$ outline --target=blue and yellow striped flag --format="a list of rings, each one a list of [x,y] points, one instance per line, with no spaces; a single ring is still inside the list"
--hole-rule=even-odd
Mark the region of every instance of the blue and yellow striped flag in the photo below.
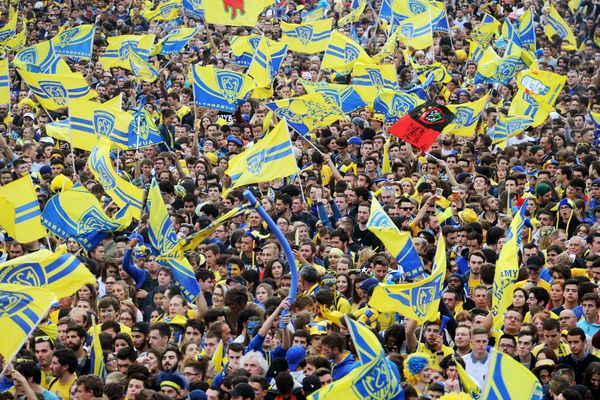
[[[101,342],[99,336],[100,329],[96,329],[95,317],[96,316],[92,315],[92,322],[93,322],[91,331],[92,339],[90,353],[90,369],[89,373],[99,377],[104,380],[107,374],[107,373]]]
[[[232,158],[228,168],[226,174],[230,176],[232,184],[230,189],[252,184],[271,181],[278,178],[283,178],[296,174],[298,171],[294,154],[291,143],[287,124],[284,118],[274,128],[259,141],[250,148]]]
[[[287,53],[288,45],[283,43],[275,42],[263,37],[260,42],[253,59],[247,71],[248,76],[255,80],[255,87],[252,96],[255,98],[267,98],[272,96],[273,92],[272,85],[274,79],[278,72]]]
[[[168,33],[164,38],[159,41],[154,50],[152,54],[172,55],[180,52],[187,44],[198,32],[198,28],[176,28]]]
[[[248,67],[252,60],[255,52],[261,40],[262,36],[258,35],[249,35],[247,36],[232,36],[230,43],[231,52],[236,57],[232,60],[232,64]]]
[[[4,41],[0,46],[3,50],[10,50],[14,52],[19,52],[26,47],[26,36],[28,30],[24,29],[14,36]]]
[[[85,284],[92,284],[96,282],[96,278],[76,256],[66,252],[66,246],[59,246],[54,252],[46,249],[42,249],[8,261],[0,265],[0,284],[17,284],[27,286],[42,287],[52,292],[59,298],[71,296]]]
[[[204,19],[204,10],[202,6],[202,0],[182,0],[182,5],[185,16],[197,18]]]
[[[137,149],[159,144],[163,142],[163,138],[160,136],[160,132],[155,122],[142,104],[140,107],[134,110],[129,111],[132,117],[132,121],[129,127],[128,144],[128,148],[133,149]]]
[[[18,16],[18,12],[11,6],[9,6],[9,20],[5,25],[0,28],[0,42],[3,46],[5,41],[6,41],[15,35]]]
[[[89,99],[95,96],[84,77],[80,73],[62,74],[42,74],[23,71],[18,71],[43,107],[49,110],[57,110],[69,107],[70,99]]]
[[[258,17],[264,9],[264,1],[256,0],[252,1],[234,0],[214,0],[210,1],[204,0],[202,6],[204,9],[205,21],[210,24],[214,24],[230,26],[249,26],[253,27],[257,25]]]
[[[142,13],[143,17],[150,21],[154,20],[157,21],[170,21],[178,17],[180,12],[182,8],[182,0],[169,0],[167,1],[161,1],[157,7],[153,10],[148,10]]]
[[[352,83],[363,99],[372,99],[386,91],[395,91],[399,90],[398,82],[395,65],[391,64],[383,64],[381,65],[356,63],[352,71]]]
[[[119,208],[124,208],[128,206],[128,212],[131,217],[139,220],[142,210],[142,205],[144,194],[143,190],[139,188],[117,175],[111,162],[110,153],[110,141],[104,137],[100,137],[97,145],[92,151],[88,159],[88,167],[92,173]]]
[[[212,360],[214,367],[215,375],[221,373],[222,370],[223,372],[224,363],[223,363],[225,356],[225,349],[224,344],[222,339],[221,339],[218,344],[215,350],[213,355]]]
[[[315,54],[323,51],[327,48],[328,42],[332,32],[332,18],[300,24],[289,24],[281,21],[281,28],[282,32],[281,43],[288,44],[290,50],[298,53]]]
[[[40,207],[35,189],[29,173],[23,177],[0,187],[0,221],[0,226],[14,239],[20,243],[27,243],[32,242],[45,236],[46,231],[41,222],[41,214]]]
[[[214,109],[230,113],[234,113],[241,103],[245,101],[250,91],[253,87],[253,80],[248,76],[239,72],[215,68],[209,66],[205,67],[195,63],[192,69],[194,97],[196,105],[203,107]]]
[[[308,134],[311,130],[329,125],[341,119],[345,118],[345,114],[339,113],[337,109],[329,104],[324,95],[320,93],[314,93],[292,98],[288,98],[265,104],[265,106],[274,112],[278,117],[286,120],[289,126],[302,135]]]
[[[413,283],[391,284],[380,284],[375,288],[372,296],[369,302],[369,306],[380,312],[397,312],[422,324],[433,319],[437,315],[446,273],[446,253],[445,240],[440,236],[438,243],[433,270],[430,276],[422,280]]]
[[[321,68],[326,69],[343,70],[345,71],[351,69],[355,63],[359,61],[364,63],[371,64],[372,60],[361,46],[353,40],[336,30],[333,30],[321,64]]]
[[[482,19],[480,25],[476,27],[472,30],[471,35],[472,39],[480,43],[482,47],[486,48],[497,34],[501,23],[492,16],[486,13]]]
[[[385,122],[395,122],[425,101],[415,94],[409,93],[401,90],[399,91],[386,91],[376,97],[373,104],[373,108],[376,112],[384,114]]]
[[[379,240],[384,244],[386,248],[394,257],[397,263],[406,275],[408,279],[413,279],[423,274],[424,270],[423,263],[413,244],[410,232],[400,232],[399,230],[373,195],[369,218],[366,224],[367,229],[376,235]]]
[[[0,353],[5,363],[9,363],[21,348],[29,336],[40,322],[46,315],[52,304],[57,301],[56,295],[49,291],[43,288],[26,286],[13,284],[1,284],[0,290],[0,330],[5,333],[2,341],[0,341]]]
[[[68,74],[72,72],[65,61],[61,59],[54,49],[52,42],[48,40],[33,45],[18,52],[13,59],[13,63],[20,71],[24,70],[30,72],[48,74]]]
[[[429,7],[431,12],[432,21],[431,23],[433,32],[440,32],[444,33],[449,34],[450,28],[445,5],[444,2],[432,1]]]
[[[319,6],[315,8],[302,14],[302,22],[304,23],[313,22],[321,19],[325,19],[326,11],[325,7],[321,7]]]
[[[154,82],[158,78],[159,74],[157,70],[147,61],[138,54],[133,52],[130,57],[130,69],[137,80],[142,80],[148,82]]]
[[[520,58],[520,51],[518,56],[508,56],[500,58],[492,47],[488,47],[484,52],[480,60],[479,61],[477,71],[474,80],[475,84],[484,83],[499,83],[503,85],[508,85],[515,76],[517,72],[517,70],[523,63]]]
[[[519,35],[521,42],[525,45],[531,45],[535,46],[536,43],[535,24],[531,10],[528,8],[521,16],[519,19]]]
[[[429,12],[425,12],[408,18],[402,21],[398,25],[398,40],[406,46],[416,49],[425,49],[433,45],[433,31]]]
[[[556,10],[552,4],[548,4],[543,8],[548,11],[546,24],[544,28],[544,32],[550,40],[554,35],[558,35],[563,41],[568,43],[568,45],[562,45],[567,50],[576,50],[577,42],[572,30]]]
[[[10,90],[9,67],[9,63],[7,58],[0,60],[0,104],[10,104]]]
[[[56,55],[82,59],[91,59],[92,55],[96,26],[92,24],[87,25],[81,25],[63,31],[51,39]]]
[[[115,67],[121,67],[131,71],[131,61],[132,53],[139,55],[143,60],[147,60],[154,46],[155,35],[122,35],[108,38],[108,45],[105,51],[99,58],[104,70]]]
[[[161,266],[168,267],[172,273],[174,282],[178,287],[181,293],[189,303],[194,302],[197,297],[200,293],[200,286],[195,276],[194,268],[187,259],[182,255],[177,257],[165,256],[156,256],[156,262]]]
[[[532,125],[534,121],[531,117],[523,115],[507,116],[500,114],[496,124],[491,134],[492,143],[497,144],[502,148],[506,148],[506,140],[518,134]]]
[[[543,389],[537,377],[526,367],[509,355],[498,351],[495,351],[490,354],[491,359],[490,364],[486,378],[486,383],[482,391],[481,399],[489,400],[520,399],[540,400],[544,399]]]
[[[152,247],[161,255],[169,254],[177,245],[178,239],[169,215],[161,195],[157,181],[153,180],[151,184],[146,205],[149,213],[148,226],[149,224],[148,234]]]
[[[551,106],[541,104],[537,101],[523,89],[519,89],[513,98],[510,106],[508,116],[523,116],[531,118],[533,121],[530,126],[536,127],[545,122],[549,114],[552,110]]]
[[[472,61],[477,65],[483,56],[484,52],[484,50],[480,43],[475,40],[470,40],[469,43],[469,59]]]
[[[473,379],[466,371],[459,362],[455,361],[456,365],[456,369],[458,374],[458,378],[461,389],[461,391],[468,394],[474,399],[479,399],[481,394],[481,390]],[[454,355],[452,359],[455,359]]]
[[[486,95],[476,101],[457,104],[448,104],[447,106],[449,110],[453,112],[455,116],[453,121],[444,128],[442,132],[453,134],[457,136],[471,137],[475,134],[478,123],[486,108],[489,96],[489,92]]]
[[[351,23],[358,22],[365,9],[367,4],[367,0],[354,0],[350,8],[350,12],[346,15],[338,20],[338,26],[343,27]]]
[[[344,114],[353,112],[355,110],[368,104],[368,102],[364,100],[358,92],[355,86],[351,85],[332,84],[325,82],[313,82],[302,79],[297,80],[305,89],[308,94],[317,93],[323,94],[328,104],[335,107],[340,112]]]

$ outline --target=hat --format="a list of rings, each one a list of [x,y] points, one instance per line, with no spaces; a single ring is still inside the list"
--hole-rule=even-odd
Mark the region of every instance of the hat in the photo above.
[[[595,179],[593,180],[591,185],[594,186],[599,186],[600,188],[600,178]]]
[[[356,136],[354,136],[347,140],[348,144],[353,145],[359,146],[362,145],[363,141],[360,137]]]
[[[50,165],[43,165],[40,169],[39,171],[41,175],[53,174],[52,173],[52,169]]]
[[[461,210],[458,214],[459,219],[465,223],[469,223],[476,222],[478,221],[478,217],[474,210],[470,209],[471,208],[467,208],[462,211]]]
[[[26,117],[33,119],[31,120],[35,120],[35,115],[32,113],[25,113],[23,116],[23,118],[27,118]]]
[[[379,312],[373,309],[369,308],[363,308],[362,310],[361,308],[362,314],[358,317],[358,321],[363,323],[366,326],[370,328],[375,328],[379,318]]]
[[[230,392],[230,398],[241,396],[243,398],[250,398],[250,399],[254,400],[255,396],[255,394],[253,388],[248,383],[242,382],[243,383],[238,383]]]
[[[333,247],[335,248],[331,248],[329,252],[329,255],[335,255],[340,256],[344,255],[344,253],[341,249],[337,248]]]
[[[326,335],[328,332],[328,326],[327,321],[320,321],[322,322],[317,322],[309,323],[307,326],[310,336],[317,335]]]
[[[363,128],[367,128],[368,126],[368,124],[366,120],[360,117],[354,117],[351,121],[351,123],[358,126],[359,127]]]
[[[537,376],[540,371],[544,370],[548,370],[552,373],[557,367],[554,361],[550,359],[541,359],[536,362],[535,366],[536,367],[532,369],[532,373]]]
[[[279,357],[274,359],[273,359],[266,373],[267,380],[268,379],[275,378],[279,373],[288,371],[289,367],[288,362],[286,358]]]
[[[53,138],[46,136],[39,139],[40,144],[41,143],[48,143],[53,144],[55,143]]]
[[[235,144],[238,146],[243,147],[243,144],[241,140],[235,136],[234,135],[230,135],[226,137],[226,141],[229,143],[230,142]]]
[[[451,278],[455,278],[459,279],[462,285],[466,284],[465,283],[465,279],[461,274],[457,273],[452,273],[448,279],[449,280]]]
[[[195,389],[197,390],[192,390],[189,394],[189,399],[192,400],[207,400],[207,396],[205,392],[199,389]]]
[[[370,119],[373,120],[381,122],[384,122],[385,120],[385,119],[384,115],[379,113],[375,113],[374,115],[373,113]]]
[[[419,373],[429,365],[429,357],[424,353],[414,353],[409,355],[406,359],[404,363],[404,375],[407,382],[413,385],[418,381],[418,377]]]
[[[456,177],[456,179],[458,183],[463,183],[467,178],[471,178],[472,176],[471,174],[464,172],[460,172]]]
[[[243,285],[245,286],[247,283],[246,279],[245,279],[241,276],[236,276],[229,278],[226,281],[227,286],[228,285],[232,282]]]
[[[296,371],[300,362],[306,355],[306,350],[301,346],[296,345],[290,347],[287,351],[285,358],[287,360],[290,371]]]
[[[315,376],[316,375],[312,375],[310,376],[306,376],[302,381],[302,385],[304,392],[305,395],[311,394],[321,388],[320,383],[319,377]]]
[[[54,194],[60,190],[63,191],[69,190],[73,186],[73,182],[68,178],[62,174],[61,174],[57,176],[51,181],[51,189]]]
[[[143,322],[138,322],[131,328],[131,332],[137,332],[141,333],[147,336],[150,330],[150,324],[142,321]]]
[[[545,183],[541,183],[537,185],[535,192],[536,192],[536,196],[542,196],[546,194],[551,191],[551,187],[547,184]]]
[[[214,166],[216,166],[218,163],[218,156],[213,152],[208,152],[203,156]],[[240,146],[242,145],[240,144],[239,144]]]
[[[364,281],[360,283],[359,287],[363,290],[368,291],[375,287],[380,283],[378,279],[374,278],[369,278]]]
[[[529,257],[526,263],[527,268],[538,269],[542,268],[545,263],[543,258],[539,256],[535,255],[530,257]]]

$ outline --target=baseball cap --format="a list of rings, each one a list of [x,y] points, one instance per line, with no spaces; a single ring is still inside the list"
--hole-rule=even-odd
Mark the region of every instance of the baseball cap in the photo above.
[[[228,278],[225,283],[229,285],[232,282],[243,285],[245,286],[247,283],[246,279],[245,279],[241,276],[236,276],[229,278]]]
[[[29,117],[30,118],[33,120],[35,120],[35,115],[32,113],[25,113],[23,116],[23,118]]]
[[[131,329],[132,332],[139,332],[145,335],[147,335],[149,332],[150,324],[142,321],[135,324]]]
[[[527,268],[540,269],[544,264],[544,260],[539,256],[533,256],[529,257],[526,264]]]
[[[362,282],[361,283],[359,287],[363,290],[368,291],[373,288],[379,284],[379,280],[378,280],[375,278],[369,278]]]
[[[291,371],[296,371],[300,362],[306,355],[306,350],[301,346],[294,345],[296,346],[292,346],[288,349],[285,357],[288,363],[289,369]]]

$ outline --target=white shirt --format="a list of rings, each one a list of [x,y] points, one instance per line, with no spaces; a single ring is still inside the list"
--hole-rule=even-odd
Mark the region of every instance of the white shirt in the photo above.
[[[489,351],[483,360],[475,360],[473,353],[472,352],[462,357],[462,358],[465,363],[465,370],[473,379],[477,383],[478,387],[483,388],[485,384],[491,358]]]

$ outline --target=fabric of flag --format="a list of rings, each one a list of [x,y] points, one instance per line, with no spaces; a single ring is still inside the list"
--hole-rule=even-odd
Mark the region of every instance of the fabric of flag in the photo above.
[[[338,20],[338,26],[343,27],[350,23],[354,23],[359,21],[361,16],[366,8],[367,0],[355,0],[350,8],[350,12],[346,15]]]
[[[550,40],[554,35],[558,35],[563,41],[567,42],[570,46],[568,50],[572,49],[576,50],[577,42],[572,30],[560,15],[551,3],[543,7],[548,10],[547,18],[545,27],[544,28],[544,32]]]
[[[230,0],[217,0],[205,1],[203,2],[205,21],[210,24],[214,24],[230,26],[249,26],[253,27],[257,25],[258,17],[264,9],[264,1]]]
[[[519,57],[511,56],[500,58],[492,47],[488,47],[484,52],[479,62],[474,80],[475,84],[484,83],[498,83],[507,86],[517,73],[517,68],[521,66],[522,62]]]
[[[517,85],[519,89],[523,89],[539,103],[553,107],[566,82],[566,76],[548,71],[543,71],[531,68],[520,72],[517,78]]]
[[[325,18],[326,11],[325,7],[317,7],[312,10],[306,12],[302,14],[302,21],[303,23],[312,22]]]
[[[415,146],[424,152],[428,151],[431,146],[445,127],[453,121],[454,115],[447,107],[436,105],[434,101],[430,100],[414,109],[404,116],[390,128],[389,132],[403,140]]]
[[[290,50],[298,53],[313,54],[325,51],[332,31],[332,18],[300,24],[289,24],[284,22],[280,22],[282,34],[280,42],[288,45]]]
[[[149,35],[123,35],[108,38],[108,45],[103,54],[98,58],[105,70],[115,67],[121,67],[131,71],[131,57],[133,53],[139,55],[142,59],[147,60],[154,46],[154,42],[155,36],[151,34]]]
[[[143,80],[143,81],[152,83],[158,78],[159,74],[157,70],[147,61],[137,53],[131,53],[129,58],[130,64],[129,68],[132,72],[136,79]]]
[[[19,52],[26,47],[26,39],[27,31],[28,30],[24,29],[14,36],[7,39],[3,42],[0,46],[1,47],[6,50],[10,50],[14,52]]]
[[[283,178],[296,174],[298,170],[294,153],[292,149],[288,128],[286,121],[283,118],[276,126],[276,127],[250,148],[239,154],[234,156],[230,161],[230,166],[225,173],[231,177],[231,189],[246,185],[264,182],[268,182],[278,178]]]
[[[255,80],[255,88],[253,94],[254,98],[264,98],[272,96],[272,84],[274,79],[278,72],[287,53],[288,45],[270,40],[263,36],[260,42],[253,59],[246,73]],[[256,89],[264,89],[262,92]]]
[[[501,23],[492,16],[486,13],[483,18],[479,26],[474,28],[471,33],[471,37],[476,41],[481,44],[482,47],[486,48],[497,34]]]
[[[422,324],[433,319],[437,314],[446,272],[446,252],[445,241],[441,236],[438,241],[434,264],[432,274],[428,277],[424,279],[413,283],[391,284],[380,284],[374,288],[373,294],[369,302],[369,306],[380,312],[397,312]]]
[[[200,286],[195,276],[194,268],[187,259],[182,255],[177,257],[157,256],[155,261],[161,266],[168,267],[173,274],[173,278],[181,293],[189,303],[194,302],[197,297],[200,293]]]
[[[385,122],[397,122],[402,117],[424,102],[421,98],[415,94],[411,94],[401,90],[399,91],[387,91],[377,96],[374,101],[373,108],[376,112],[384,114]]]
[[[456,362],[456,369],[458,374],[458,378],[460,386],[462,392],[466,393],[474,399],[479,399],[481,390],[473,379],[466,371],[462,365],[458,362]]]
[[[95,321],[94,326],[91,331],[92,339],[90,353],[90,369],[89,373],[99,377],[104,380],[107,374],[101,343],[99,336],[100,330],[95,328]],[[92,316],[93,320],[96,318]]]
[[[504,57],[511,56],[520,57],[524,46],[521,39],[519,35],[518,29],[511,23],[509,19],[506,19],[502,27],[502,38],[506,40],[506,47],[504,51]]]
[[[345,70],[349,70],[358,61],[369,64],[373,62],[371,59],[360,45],[350,38],[344,35],[337,30],[333,30],[320,67],[324,69]]]
[[[378,53],[372,57],[372,58],[375,63],[379,63],[385,58],[389,57],[393,57],[395,53],[397,45],[398,33],[398,29],[388,36],[388,37]]]
[[[527,116],[533,120],[532,127],[538,126],[545,122],[553,108],[539,103],[523,89],[519,89],[513,98],[509,110],[509,116]]]
[[[55,52],[53,44],[50,40],[46,40],[21,50],[15,56],[12,62],[20,70],[37,73],[52,74],[68,74],[72,72],[65,61],[61,59],[59,55]]]
[[[80,73],[62,74],[42,74],[23,71],[19,71],[20,74],[43,107],[49,110],[58,110],[68,107],[71,99],[91,99],[94,95],[85,79]]]
[[[345,118],[345,115],[338,113],[337,109],[329,105],[323,94],[319,93],[314,93],[297,97],[284,99],[269,103],[263,104],[275,113],[278,117],[286,120],[289,126],[302,135],[308,134],[311,130],[329,125],[341,119]]]
[[[54,37],[51,41],[53,45],[54,51],[57,55],[82,59],[91,59],[92,55],[96,26],[92,24],[80,25],[63,31]]]
[[[497,144],[504,142],[508,139],[518,134],[532,125],[534,121],[533,119],[525,115],[507,116],[500,114],[491,135],[492,143]]]
[[[431,16],[432,20],[431,23],[433,32],[441,32],[449,35],[450,29],[447,14],[445,6],[443,2],[433,2],[430,4]]]
[[[535,47],[536,41],[535,28],[536,24],[535,24],[531,10],[528,8],[521,16],[519,19],[519,33],[518,33],[522,43],[525,45],[534,45]]]
[[[167,1],[161,1],[155,9],[142,12],[143,16],[149,21],[155,20],[156,21],[170,21],[178,17],[182,6],[182,0],[169,0]]]
[[[395,91],[399,90],[395,64],[385,64],[381,65],[356,63],[352,71],[352,83],[363,98],[369,100],[373,99],[377,96],[385,91]]]
[[[142,105],[137,109],[129,111],[132,117],[132,121],[129,127],[128,144],[127,148],[134,149],[138,149],[162,143],[163,139],[155,122],[147,110]]]
[[[483,56],[484,52],[484,50],[480,43],[472,39],[469,43],[469,59],[475,63],[476,64],[478,64]]]
[[[370,399],[404,400],[404,393],[400,381],[400,374],[397,367],[387,360],[379,340],[375,334],[361,322],[346,318],[346,322],[357,354],[359,359],[358,366],[352,370],[349,374],[338,380],[321,388],[306,398],[312,400],[335,399],[357,400]]]
[[[390,33],[395,32],[398,28],[400,23],[405,20],[414,16],[426,13],[429,14],[430,8],[429,4],[427,0],[411,0],[409,1],[392,1],[391,7],[392,11],[392,17],[388,28]]]
[[[443,133],[450,133],[459,136],[470,137],[474,135],[476,131],[477,125],[481,118],[485,110],[488,101],[489,93],[476,101],[457,104],[448,104],[447,107],[455,116],[453,122],[444,128]]]
[[[175,247],[178,241],[177,236],[159,189],[158,182],[154,179],[151,184],[146,205],[149,213],[148,224],[149,225],[148,234],[152,247],[161,255],[165,255],[171,252]]]
[[[488,400],[521,399],[540,400],[544,399],[543,389],[537,377],[526,367],[509,355],[499,351],[495,351],[490,354],[491,359],[490,364],[486,378],[486,383],[482,391],[481,398]]]
[[[408,18],[400,22],[398,28],[398,40],[408,47],[419,50],[420,49],[425,49],[433,45],[432,27],[430,13],[426,12],[426,13],[419,14]]]
[[[225,353],[225,349],[224,344],[222,339],[221,339],[218,344],[215,350],[213,355],[212,360],[214,366],[215,374],[216,375],[220,373],[223,371],[224,363],[223,364]]]
[[[379,17],[380,19],[388,22],[391,21],[392,15],[392,6],[393,0],[382,0],[380,10]]]
[[[250,35],[246,36],[233,36],[230,41],[230,45],[231,51],[235,58],[232,60],[232,64],[248,67],[250,64],[254,56],[254,54],[259,44],[261,39],[261,35]]]
[[[426,76],[424,82],[421,78],[424,76],[420,76],[419,79],[422,83],[414,86],[406,91],[407,93],[416,95],[419,98],[424,101],[429,100],[429,91],[431,87],[435,81],[436,77],[433,71]]]
[[[0,341],[0,354],[5,362],[9,362],[21,348],[29,336],[40,322],[46,315],[52,304],[57,301],[57,296],[46,289],[38,287],[31,287],[14,284],[2,284],[0,287],[0,330],[5,333],[2,341]]]
[[[110,153],[110,141],[104,137],[100,137],[98,144],[92,151],[88,159],[88,166],[91,172],[118,207],[123,208],[128,206],[128,213],[132,218],[139,219],[141,214],[144,195],[144,191],[117,175],[111,162]]]
[[[512,303],[512,295],[514,287],[519,271],[519,255],[522,245],[522,236],[525,226],[525,217],[527,202],[524,202],[519,212],[514,217],[506,234],[505,241],[499,256],[492,289],[492,307],[491,312],[493,319],[493,325],[495,329],[500,330],[504,322],[504,315],[508,308]]]
[[[121,96],[112,99],[104,103],[87,100],[74,100],[70,102],[69,113],[71,135],[75,136],[90,137],[97,139],[97,135],[106,137],[115,143],[115,147],[122,149],[127,149],[128,143],[129,127],[133,120],[132,116],[129,113],[121,111]],[[91,148],[86,150],[90,151],[93,147]]]
[[[87,151],[92,151],[97,144],[98,136],[94,131],[86,134],[81,133],[76,135],[71,136],[71,122],[69,118],[63,120],[59,120],[46,124],[46,131],[47,135],[55,139],[67,142],[75,148]],[[111,148],[116,148],[125,149],[123,146],[111,141],[110,144]]]
[[[32,242],[45,236],[46,231],[41,222],[41,214],[40,207],[32,179],[28,174],[1,187],[0,188],[0,225],[14,240],[20,243],[27,243]]]
[[[158,43],[155,48],[154,53],[165,55],[172,55],[180,52],[197,33],[199,28],[177,28],[172,30],[162,39]]]
[[[250,91],[254,86],[252,78],[244,74],[234,71],[202,66],[199,64],[195,64],[192,69],[194,97],[196,105],[230,113],[234,113],[237,109],[246,99]]]
[[[96,282],[96,278],[76,256],[66,252],[66,246],[59,246],[54,252],[46,249],[42,249],[8,261],[0,265],[0,284],[16,284],[35,287],[41,287],[52,292],[59,298],[71,296],[85,284],[92,284]]]
[[[85,187],[78,183],[70,189],[59,193],[49,199],[42,213],[42,223],[51,232],[64,239],[74,237],[89,252],[97,243],[90,243],[87,235],[93,233],[101,239],[106,236],[108,232],[112,232],[126,228],[131,222],[131,217],[119,220],[113,219],[106,214],[96,196],[89,192]]]
[[[302,79],[297,80],[302,84],[308,94],[317,93],[321,93],[324,97],[328,104],[336,108],[340,112],[344,114],[350,113],[361,107],[365,106],[369,103],[364,100],[353,85],[331,84],[323,81],[319,82],[313,82]]]
[[[0,43],[4,44],[4,42],[12,37],[16,34],[16,28],[18,16],[18,12],[11,6],[9,6],[9,20],[5,25],[0,28]]]
[[[204,10],[202,6],[202,0],[182,0],[182,5],[184,14],[189,17],[204,19]]]
[[[427,65],[421,65],[416,63],[408,53],[405,50],[403,53],[406,63],[411,65],[414,71],[417,75],[419,79],[422,83],[426,81],[431,73],[435,74],[434,75],[434,82],[449,83],[452,79],[445,66],[439,62],[437,62]]]
[[[375,197],[371,198],[370,215],[366,225],[368,230],[375,234],[380,241],[384,244],[386,248],[395,258],[397,263],[409,279],[413,279],[421,275],[424,271],[424,267],[421,259],[414,246],[409,232],[400,232],[391,219],[383,209]]]
[[[7,58],[0,60],[0,104],[10,104],[10,89],[9,66],[9,62]]]

